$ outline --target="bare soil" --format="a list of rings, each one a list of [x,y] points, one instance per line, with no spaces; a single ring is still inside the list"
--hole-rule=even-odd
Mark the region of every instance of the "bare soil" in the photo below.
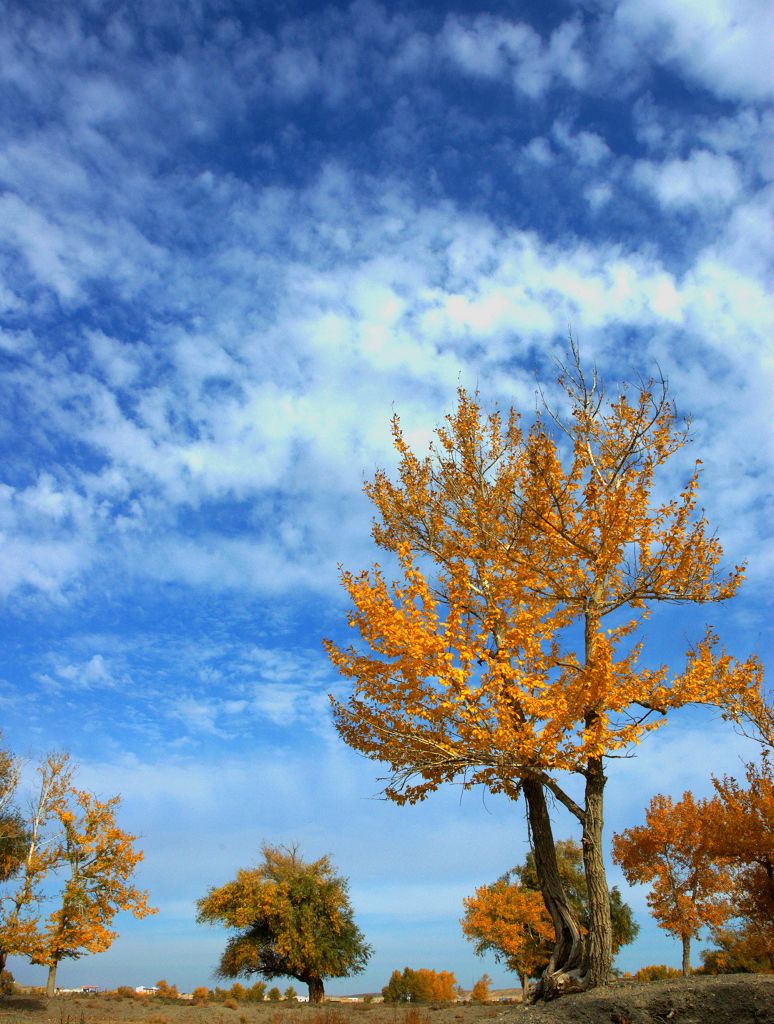
[[[33,996],[17,996],[0,1002],[0,1024],[190,1024],[774,1024],[774,976],[735,975],[712,977],[698,977],[650,983],[622,982],[587,993],[567,996],[546,1005],[523,1007],[519,1003],[447,1004],[408,1007],[370,1003],[346,1004],[331,1002],[318,1006],[239,1003],[235,1008],[219,1003],[198,1006],[184,1000],[170,1001],[154,997],[138,999],[106,995],[90,996],[61,995],[49,1000]]]

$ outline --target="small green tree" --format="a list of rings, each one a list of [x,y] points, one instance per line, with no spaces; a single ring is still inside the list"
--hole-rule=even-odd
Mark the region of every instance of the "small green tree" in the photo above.
[[[353,918],[345,879],[336,875],[328,856],[312,862],[303,862],[296,849],[263,845],[263,860],[256,868],[240,870],[235,880],[211,891],[197,903],[199,922],[220,923],[240,931],[229,941],[220,961],[218,972],[221,977],[234,977],[256,973],[268,979],[287,976],[308,985],[310,1002],[321,1002],[324,996],[324,978],[345,977],[363,971],[371,952]]]
[[[285,1001],[289,1003],[294,1003],[294,1004],[298,1002],[298,996],[295,989],[292,985],[287,987],[283,995]]]
[[[268,1000],[272,1002],[276,1002],[280,1001],[281,997],[281,993],[279,989],[275,986],[268,990],[267,996]]]

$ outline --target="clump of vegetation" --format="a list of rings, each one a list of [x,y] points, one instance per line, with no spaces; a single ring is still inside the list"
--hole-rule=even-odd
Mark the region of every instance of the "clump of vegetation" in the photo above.
[[[423,968],[416,970],[406,967],[402,973],[397,969],[392,973],[388,984],[381,990],[385,1003],[408,1002],[454,1002],[456,981],[453,972],[444,971],[438,972]]]
[[[178,991],[176,984],[169,984],[164,978],[156,982],[156,999],[176,1000],[180,997]]]
[[[470,998],[472,1002],[479,1003],[485,1003],[489,1001],[490,995],[491,980],[487,973],[484,973],[481,978],[476,981],[470,993]]]
[[[680,970],[663,965],[649,965],[639,969],[634,976],[635,981],[648,982],[658,981],[682,977],[684,973]]]

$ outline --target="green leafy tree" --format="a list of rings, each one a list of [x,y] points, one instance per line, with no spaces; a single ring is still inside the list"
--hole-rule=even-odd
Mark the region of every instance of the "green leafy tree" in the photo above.
[[[303,862],[296,849],[263,845],[263,859],[257,867],[239,871],[235,880],[210,891],[198,903],[198,922],[223,924],[240,932],[228,941],[217,971],[222,978],[258,974],[268,979],[287,976],[308,985],[310,1002],[321,1002],[324,996],[324,978],[349,976],[363,971],[371,952],[353,918],[346,880],[336,874],[327,856],[312,862]]]
[[[298,1003],[298,996],[295,989],[292,985],[287,987],[283,995],[285,1001],[289,1003]]]
[[[281,997],[281,993],[279,989],[275,986],[268,990],[267,998],[271,1002],[276,1002],[280,1001]]]

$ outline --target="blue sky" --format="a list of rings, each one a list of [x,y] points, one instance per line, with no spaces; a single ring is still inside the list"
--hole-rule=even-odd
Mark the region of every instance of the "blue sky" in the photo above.
[[[536,383],[549,386],[570,325],[610,383],[663,370],[681,411],[692,414],[695,440],[666,485],[679,485],[697,455],[704,460],[702,499],[732,562],[749,561],[748,582],[732,606],[657,614],[647,628],[651,644],[674,662],[710,620],[734,653],[767,652],[771,568],[771,259],[772,11],[762,0],[595,0],[515,4],[239,3],[5,2],[0,15],[0,351],[1,717],[6,745],[31,759],[53,747],[71,750],[84,783],[104,796],[123,793],[123,825],[142,834],[142,877],[161,913],[143,922],[119,921],[121,936],[109,953],[60,968],[61,983],[207,985],[226,936],[194,924],[194,900],[254,859],[261,842],[298,842],[311,857],[328,852],[349,881],[358,920],[376,952],[364,977],[329,985],[332,991],[378,990],[396,966],[450,969],[468,986],[486,969],[501,986],[513,981],[502,968],[474,957],[458,928],[462,898],[524,857],[527,847],[522,807],[450,788],[413,809],[377,801],[379,769],[342,746],[329,722],[327,693],[344,693],[320,646],[323,635],[344,640],[344,607],[336,566],[365,567],[375,558],[362,482],[379,466],[393,466],[388,422],[394,407],[418,446],[453,404],[456,386],[479,387],[484,404],[534,409]],[[610,767],[607,832],[635,823],[654,791],[709,793],[709,772],[737,771],[751,747],[710,714],[685,712],[628,760]],[[619,964],[679,963],[678,945],[654,928],[641,889],[627,891],[643,931]],[[44,970],[15,961],[17,979],[42,982]],[[573,825],[558,814],[557,832],[571,835]]]

